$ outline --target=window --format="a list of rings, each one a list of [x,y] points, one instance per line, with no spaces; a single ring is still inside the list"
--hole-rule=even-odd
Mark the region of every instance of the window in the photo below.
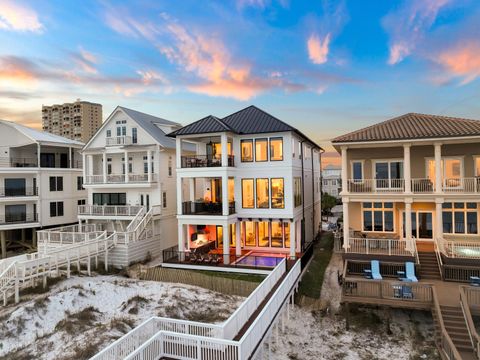
[[[255,161],[260,162],[269,160],[268,159],[268,143],[267,139],[256,139],[255,142]]]
[[[363,163],[360,161],[353,161],[352,164],[352,172],[353,180],[357,182],[362,181],[363,179]]]
[[[256,246],[256,242],[255,229],[254,222],[250,221],[246,221],[248,222],[245,222],[245,246],[252,246],[252,247]]]
[[[271,181],[271,188],[272,208],[278,208],[283,209],[285,204],[284,203],[284,179],[282,178],[272,178]]]
[[[257,208],[269,208],[269,179],[267,178],[259,178],[257,179],[256,180],[256,200]]]
[[[126,205],[126,193],[93,193],[93,204],[96,205]]]
[[[168,166],[168,176],[171,177],[173,173],[172,161],[171,157],[169,157]]]
[[[454,203],[445,203],[442,205],[443,209],[442,219],[443,217],[443,232],[450,234],[478,234],[478,224],[477,203],[471,203],[458,202]]]
[[[59,217],[64,216],[64,204],[61,200],[60,202],[50,202],[50,217]]]
[[[165,208],[167,207],[167,195],[166,191],[163,191],[162,194],[162,207]]]
[[[292,146],[292,158],[295,158],[295,139],[292,138],[291,140]]]
[[[112,158],[107,158],[107,173],[108,175],[112,174]]]
[[[132,128],[132,143],[135,144],[137,143],[137,128]]]
[[[283,138],[270,138],[270,160],[273,161],[282,161],[283,159]]]
[[[302,188],[301,177],[295,177],[294,180],[294,207],[297,207],[302,205]]]
[[[84,199],[80,199],[82,200],[77,200],[77,205],[85,205],[86,204],[86,200]]]
[[[254,208],[254,180],[252,179],[242,179],[242,207],[245,208]]]
[[[441,163],[441,169],[442,179],[447,187],[458,187],[461,185],[461,181],[463,166],[463,160],[460,158],[442,158]],[[428,176],[431,180],[435,179],[435,160],[430,158],[427,162],[427,172]]]
[[[480,177],[480,156],[476,156],[474,157],[475,165],[475,175],[476,177]]]
[[[261,247],[269,247],[270,245],[269,223],[269,222],[262,221],[257,223],[258,233],[258,246]]]
[[[375,170],[376,188],[398,188],[402,186],[401,179],[403,179],[403,161],[379,161],[375,163]]]
[[[106,130],[106,137],[109,138],[111,137],[111,130]]]
[[[83,190],[83,177],[79,176],[81,177],[77,177],[77,190]]]
[[[377,202],[373,203],[369,202],[362,203],[363,225],[363,231],[388,232],[394,232],[394,220],[393,203],[389,202],[381,203],[383,202]]]
[[[283,231],[282,222],[275,221],[271,223],[271,246],[274,247],[283,247]]]
[[[252,162],[253,160],[253,140],[241,140],[241,161],[244,162]]]
[[[49,179],[50,189],[50,191],[63,191],[63,177],[52,177],[52,175]]]
[[[27,194],[26,189],[26,179],[22,178],[5,178],[4,182],[5,188],[5,196],[23,196]],[[34,195],[36,190],[36,186],[34,184]]]

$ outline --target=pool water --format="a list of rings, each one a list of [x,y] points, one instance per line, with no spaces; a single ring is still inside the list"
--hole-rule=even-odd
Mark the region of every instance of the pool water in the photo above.
[[[256,267],[274,267],[284,259],[284,257],[276,256],[271,256],[265,255],[267,256],[251,255],[245,255],[247,256],[241,258],[234,263],[237,265],[242,265]]]

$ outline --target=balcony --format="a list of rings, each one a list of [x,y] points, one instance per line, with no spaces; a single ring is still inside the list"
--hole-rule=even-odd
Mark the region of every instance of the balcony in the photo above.
[[[118,137],[114,137],[106,138],[106,146],[118,146],[129,145],[133,144],[131,136],[116,136]]]
[[[31,212],[29,213],[5,214],[0,214],[0,225],[10,225],[26,223],[31,223],[38,222],[38,214],[36,213]]]
[[[24,188],[2,188],[4,187],[0,188],[0,197],[20,197],[33,196],[37,196],[38,194],[38,188],[36,187]]]
[[[221,155],[214,155],[216,156],[208,155],[197,155],[193,156],[181,156],[181,168],[194,168],[215,167],[221,167],[222,165],[221,159]],[[228,155],[228,166],[233,168],[234,164],[234,155]]]
[[[138,183],[148,183],[148,174],[144,173],[140,174],[128,174],[128,182],[124,174],[109,174],[106,178],[105,182],[103,175],[87,175],[85,185],[106,184],[115,184]],[[157,181],[157,174],[151,174],[151,182]]]
[[[29,158],[30,157],[0,157],[0,168],[34,168],[38,167],[38,159],[33,157]],[[55,164],[54,162],[50,163],[41,161],[40,168],[70,168],[68,161],[64,164],[58,162]],[[82,169],[82,161],[78,160],[73,160],[71,168]]]
[[[348,186],[348,191],[351,193],[373,193],[380,192],[382,193],[387,192],[389,193],[394,192],[401,193],[405,191],[405,183],[404,179],[349,179],[347,184]]]
[[[134,217],[138,212],[142,210],[143,206],[118,205],[78,205],[78,215],[83,216],[111,216],[115,217],[119,216]]]
[[[215,202],[193,201],[187,201],[182,203],[182,215],[222,215],[222,202]],[[229,202],[229,215],[234,214],[236,210],[235,209],[235,202]]]

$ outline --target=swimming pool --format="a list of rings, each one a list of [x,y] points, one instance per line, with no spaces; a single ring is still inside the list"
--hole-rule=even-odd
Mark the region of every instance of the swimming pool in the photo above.
[[[255,267],[262,267],[273,268],[286,257],[283,255],[254,253],[250,253],[242,257],[235,262],[236,265],[239,265]]]

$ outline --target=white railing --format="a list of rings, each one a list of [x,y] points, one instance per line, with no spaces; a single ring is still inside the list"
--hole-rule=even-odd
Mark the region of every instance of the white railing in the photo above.
[[[431,193],[435,191],[435,183],[431,179],[425,178],[416,178],[411,180],[411,188],[412,192],[417,193]]]
[[[103,175],[86,175],[85,183],[86,185],[91,184],[100,184],[104,182]]]
[[[145,213],[145,209],[146,208],[142,207],[131,221],[127,227],[127,232],[131,231],[136,228],[136,227],[140,222],[143,217],[144,217]]]
[[[136,349],[138,351],[144,348],[142,345],[149,339],[155,342],[159,331],[166,331],[181,334],[200,336],[208,338],[217,338],[231,340],[239,333],[241,329],[250,318],[285,273],[286,271],[286,259],[283,259],[230,317],[227,321],[222,324],[211,324],[157,317],[151,318],[140,325],[116,341],[92,358],[92,360],[106,360],[122,358]],[[296,263],[300,266],[300,261]]]
[[[131,145],[132,143],[132,137],[130,136],[119,136],[115,137],[112,137],[106,138],[106,145],[108,146],[112,146]]]
[[[471,308],[478,307],[480,306],[480,289],[478,288],[464,286],[460,286],[460,303],[467,327],[468,333],[474,349],[477,359],[480,359],[480,336],[478,332],[472,317]]]
[[[411,249],[408,249],[408,240],[392,239],[385,239],[363,238],[349,238],[349,245],[344,251],[348,253],[367,254],[387,255],[406,256],[410,256],[415,255],[415,248],[413,244],[411,244]],[[412,239],[411,242],[415,242]]]
[[[127,176],[124,174],[110,174],[106,175],[106,179],[104,179],[103,175],[87,175],[86,178],[85,184],[89,185],[94,184],[126,184],[128,179],[128,183],[147,183],[149,180],[147,173],[140,173],[136,174],[128,174]],[[151,182],[157,181],[157,174],[151,172],[150,179]]]
[[[385,193],[400,192],[404,192],[405,187],[405,183],[404,179],[348,179],[348,192],[353,193]]]
[[[127,205],[123,206],[107,205],[78,205],[78,215],[105,216],[135,216],[141,210],[142,206]]]
[[[442,238],[438,238],[437,241],[438,241],[439,249],[445,256],[452,258],[475,259],[480,259],[480,241],[451,240],[447,240]]]
[[[480,178],[457,178],[455,179],[452,178],[448,179],[443,179],[443,192],[464,193],[476,193],[480,192]]]

